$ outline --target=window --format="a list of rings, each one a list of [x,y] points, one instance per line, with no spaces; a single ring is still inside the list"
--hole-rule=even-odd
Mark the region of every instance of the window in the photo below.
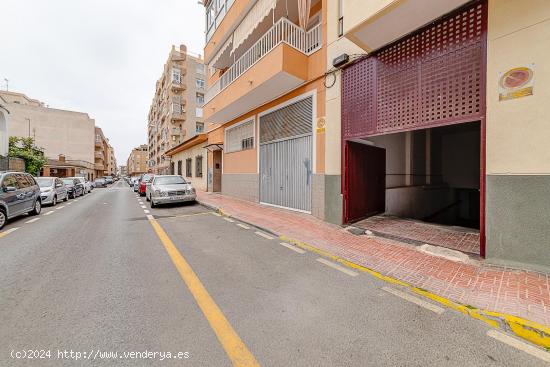
[[[182,165],[182,161],[180,159],[177,163],[177,170],[178,168],[177,174],[182,175],[183,175]]]
[[[186,161],[186,177],[192,177],[192,160],[191,158],[187,158]]]
[[[338,0],[338,37],[344,36],[343,35],[343,0]]]
[[[200,155],[195,157],[195,177],[202,177],[203,173],[202,171],[203,159],[202,155]]]
[[[243,123],[238,124],[233,127],[226,129],[226,139],[225,137],[226,145],[225,152],[227,153],[250,149],[254,148],[254,127],[253,120],[250,120]]]
[[[196,102],[197,106],[198,106],[202,107],[204,104],[204,94],[202,93],[196,93]]]
[[[20,188],[24,188],[29,187],[31,186],[25,175],[19,174],[18,175],[17,173],[16,178],[18,185],[16,185]]]
[[[181,83],[181,70],[179,69],[173,68],[172,71],[172,81],[175,83]]]
[[[16,187],[17,189],[17,181],[14,175],[7,175],[4,179],[2,185],[3,188],[10,187]]]
[[[205,86],[205,81],[203,79],[197,78],[196,81],[196,87],[199,88],[204,88]]]
[[[202,122],[197,122],[196,125],[196,133],[200,133],[204,132],[204,123]]]
[[[204,65],[202,64],[196,64],[196,72],[200,74],[204,74]]]
[[[197,106],[195,116],[199,118],[202,118],[203,116],[203,109],[198,107]]]

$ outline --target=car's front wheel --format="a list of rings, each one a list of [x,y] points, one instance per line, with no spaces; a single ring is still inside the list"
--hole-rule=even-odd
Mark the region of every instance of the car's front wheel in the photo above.
[[[55,194],[52,201],[52,206],[56,206],[57,204],[57,197]]]
[[[7,221],[7,216],[5,210],[2,208],[0,208],[0,229],[2,229],[5,225]]]
[[[154,202],[152,198],[151,198],[150,202],[150,206],[151,208],[155,208],[157,206]]]
[[[30,213],[30,215],[39,215],[41,211],[41,202],[38,198],[35,202],[34,206]]]

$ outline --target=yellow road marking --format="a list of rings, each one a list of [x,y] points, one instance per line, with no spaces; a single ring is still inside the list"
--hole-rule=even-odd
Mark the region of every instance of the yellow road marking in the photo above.
[[[235,367],[239,367],[260,366],[256,359],[248,349],[205,288],[196,274],[178,250],[160,224],[154,218],[150,217],[148,219],[169,255],[171,259],[204,315],[212,328],[225,351]]]
[[[20,228],[18,227],[14,227],[16,228],[12,228],[5,231],[4,232],[0,232],[0,238],[5,236],[17,230],[18,229]]]

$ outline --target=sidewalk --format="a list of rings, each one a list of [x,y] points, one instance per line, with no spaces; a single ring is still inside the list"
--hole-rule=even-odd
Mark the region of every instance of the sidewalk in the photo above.
[[[372,238],[354,235],[345,231],[342,227],[326,223],[310,215],[267,206],[217,194],[197,192],[199,202],[222,210],[226,214],[268,230],[276,234],[297,240],[390,277],[395,278],[461,304],[477,308],[520,317],[550,327],[550,274],[510,269],[482,264],[468,264],[452,261],[422,252],[413,246],[380,237]]]

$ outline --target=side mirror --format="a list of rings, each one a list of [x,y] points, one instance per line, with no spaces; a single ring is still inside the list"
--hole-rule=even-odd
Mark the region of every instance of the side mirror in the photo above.
[[[6,186],[8,187],[4,187],[4,191],[7,192],[12,192],[16,191],[16,187],[12,186]]]

